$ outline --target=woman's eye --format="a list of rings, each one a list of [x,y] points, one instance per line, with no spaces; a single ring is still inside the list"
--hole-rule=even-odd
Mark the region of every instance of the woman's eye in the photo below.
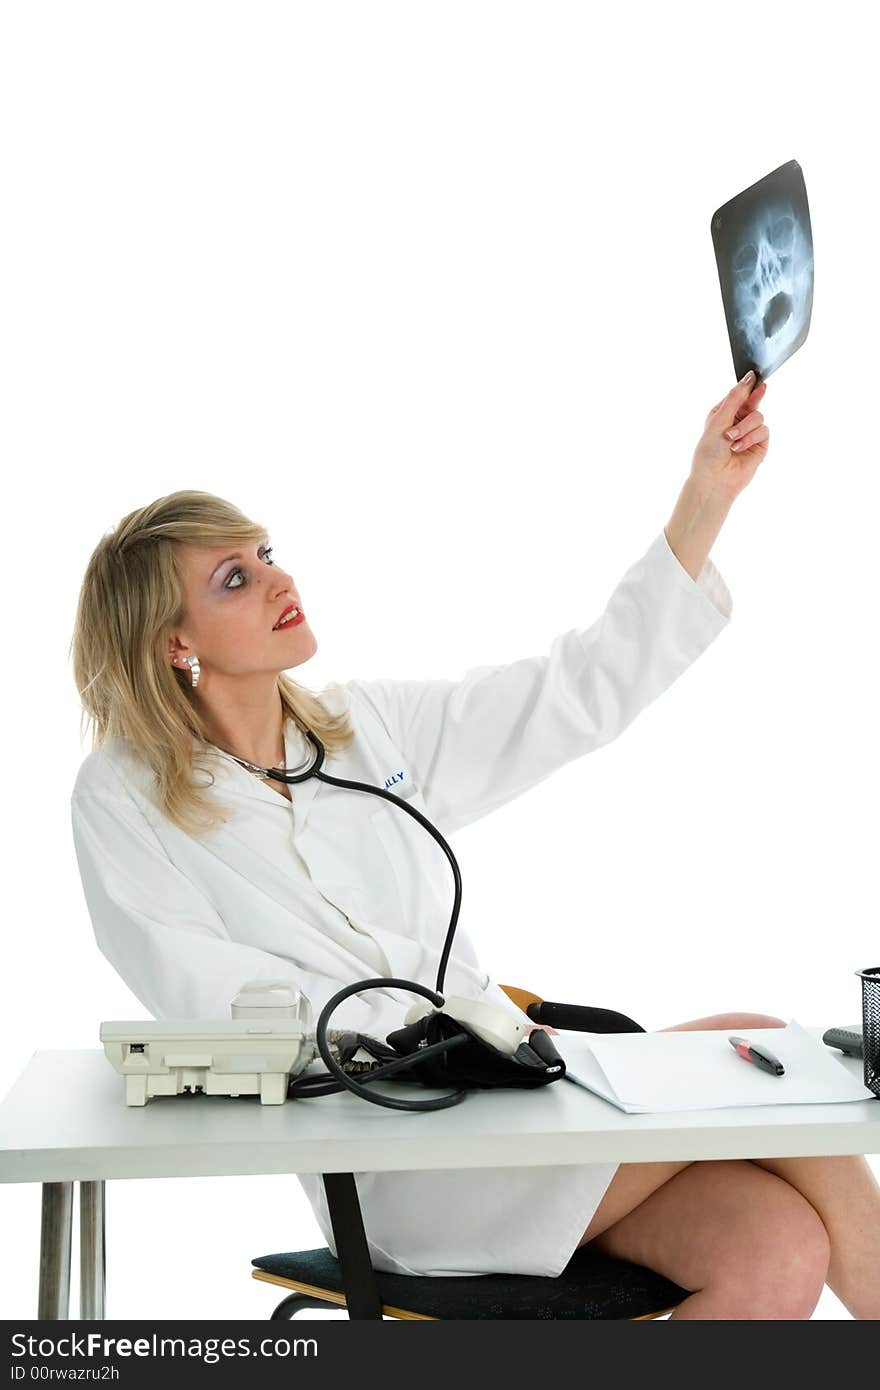
[[[246,581],[241,570],[236,567],[230,574],[224,586],[226,589],[236,589],[244,586]],[[261,558],[266,559],[273,554],[273,547],[267,547],[262,553]],[[232,585],[231,581],[235,576],[241,577],[243,582],[239,584]],[[269,560],[269,564],[275,564],[274,560]]]

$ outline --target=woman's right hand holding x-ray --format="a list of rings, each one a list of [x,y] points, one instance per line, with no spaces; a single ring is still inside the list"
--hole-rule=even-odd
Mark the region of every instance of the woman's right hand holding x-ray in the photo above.
[[[754,387],[754,375],[750,373],[708,411],[703,433],[694,452],[690,474],[682,489],[672,516],[664,529],[668,544],[684,569],[696,580],[734,500],[753,478],[768,449],[769,432],[759,407],[766,391],[766,382]]]
[[[758,407],[766,391],[766,381],[753,388],[751,381],[745,380],[737,385],[708,412],[702,437],[696,448],[692,462],[691,475],[700,487],[711,490],[732,502],[752,479],[768,450],[769,430]]]

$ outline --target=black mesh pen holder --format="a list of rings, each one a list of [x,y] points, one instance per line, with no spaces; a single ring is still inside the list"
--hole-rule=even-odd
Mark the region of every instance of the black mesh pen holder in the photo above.
[[[864,1078],[864,1085],[880,1097],[880,966],[856,972],[862,981]]]

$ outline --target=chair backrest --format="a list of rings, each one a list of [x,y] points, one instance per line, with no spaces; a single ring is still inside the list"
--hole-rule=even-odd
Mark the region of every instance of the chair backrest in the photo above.
[[[539,1005],[544,1002],[540,997],[525,990],[514,986],[501,984],[500,987],[508,996],[516,1006],[526,1012],[529,1004],[534,1003]]]
[[[531,992],[511,985],[499,985],[513,1003],[537,1023],[564,1029],[606,1033],[645,1032],[644,1028],[630,1017],[621,1013],[595,1006],[576,1005],[546,1000]]]

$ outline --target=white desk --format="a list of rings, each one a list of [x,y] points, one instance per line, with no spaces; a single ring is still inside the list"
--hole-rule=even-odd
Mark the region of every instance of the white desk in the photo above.
[[[880,1153],[880,1103],[870,1100],[827,1105],[768,1106],[654,1115],[627,1115],[566,1079],[535,1090],[474,1091],[459,1105],[429,1113],[409,1113],[372,1105],[347,1092],[261,1107],[257,1097],[208,1097],[201,1094],[152,1099],[142,1108],[125,1106],[123,1081],[99,1050],[36,1052],[0,1107],[0,1181],[43,1183],[39,1317],[68,1318],[73,1182],[81,1183],[81,1318],[101,1318],[104,1313],[104,1182],[108,1179],[313,1172],[325,1174],[440,1168],[743,1158],[800,1155]],[[422,1099],[442,1091],[385,1082],[386,1093]],[[841,1061],[861,1077],[860,1060]]]

